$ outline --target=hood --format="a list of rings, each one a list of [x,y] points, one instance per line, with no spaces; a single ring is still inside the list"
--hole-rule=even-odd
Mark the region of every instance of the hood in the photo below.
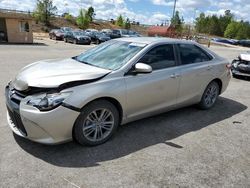
[[[247,54],[240,54],[239,58],[242,60],[246,61],[250,61],[250,53],[245,53]]]
[[[46,60],[37,62],[29,65],[23,68],[18,74],[12,83],[13,87],[18,90],[22,91],[26,90],[30,87],[49,88],[54,88],[58,87],[62,84],[75,81],[89,81],[100,78],[111,72],[110,70],[103,69],[82,63],[79,62],[73,59],[68,59],[60,60]]]
[[[76,38],[79,40],[83,39],[84,40],[91,39],[87,36],[77,36]]]

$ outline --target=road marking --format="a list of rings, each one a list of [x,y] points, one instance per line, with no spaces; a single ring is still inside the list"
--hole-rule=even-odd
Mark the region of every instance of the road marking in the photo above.
[[[77,185],[72,182],[71,182],[65,178],[63,178],[63,179],[73,186],[79,188],[81,187]]]

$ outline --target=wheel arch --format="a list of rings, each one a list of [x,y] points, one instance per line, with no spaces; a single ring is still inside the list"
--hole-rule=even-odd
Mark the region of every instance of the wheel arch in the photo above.
[[[219,94],[221,94],[222,89],[223,85],[222,81],[220,80],[222,79],[216,78],[214,79],[213,79],[210,83],[214,81],[215,82],[219,85]]]
[[[95,99],[94,99],[86,103],[80,110],[82,111],[84,107],[95,101],[101,100],[105,100],[111,103],[117,108],[119,115],[119,125],[121,124],[123,117],[123,110],[122,106],[118,100],[112,97],[100,97]],[[74,136],[74,129],[75,125],[78,120],[79,116],[78,117],[75,121],[72,129],[72,136],[73,140],[75,139]]]

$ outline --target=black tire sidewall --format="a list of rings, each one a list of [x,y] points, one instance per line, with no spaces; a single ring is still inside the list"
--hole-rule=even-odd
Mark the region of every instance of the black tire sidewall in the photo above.
[[[73,136],[76,141],[80,144],[82,145],[86,145],[93,146],[101,144],[109,140],[113,135],[116,131],[119,124],[119,113],[117,109],[113,104],[108,101],[104,100],[98,100],[92,102],[83,108],[75,123],[73,131]],[[99,108],[105,108],[109,110],[113,113],[114,119],[114,126],[109,136],[108,135],[105,139],[95,142],[89,140],[84,136],[82,131],[83,125],[83,123],[87,117],[89,113],[90,113],[96,109],[98,109]]]

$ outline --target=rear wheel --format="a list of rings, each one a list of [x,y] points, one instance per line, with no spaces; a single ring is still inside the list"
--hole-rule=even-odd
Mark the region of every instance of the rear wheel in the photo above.
[[[216,81],[212,81],[207,87],[204,92],[201,100],[199,104],[199,106],[200,108],[205,110],[213,107],[218,97],[219,93],[219,86],[217,82]]]
[[[101,144],[105,142],[110,139],[110,138],[115,132],[118,126],[119,122],[119,115],[118,111],[115,106],[111,103],[105,100],[99,100],[91,103],[85,107],[84,108],[78,118],[75,124],[73,132],[75,140],[79,143],[83,145],[92,145],[92,146]]]

